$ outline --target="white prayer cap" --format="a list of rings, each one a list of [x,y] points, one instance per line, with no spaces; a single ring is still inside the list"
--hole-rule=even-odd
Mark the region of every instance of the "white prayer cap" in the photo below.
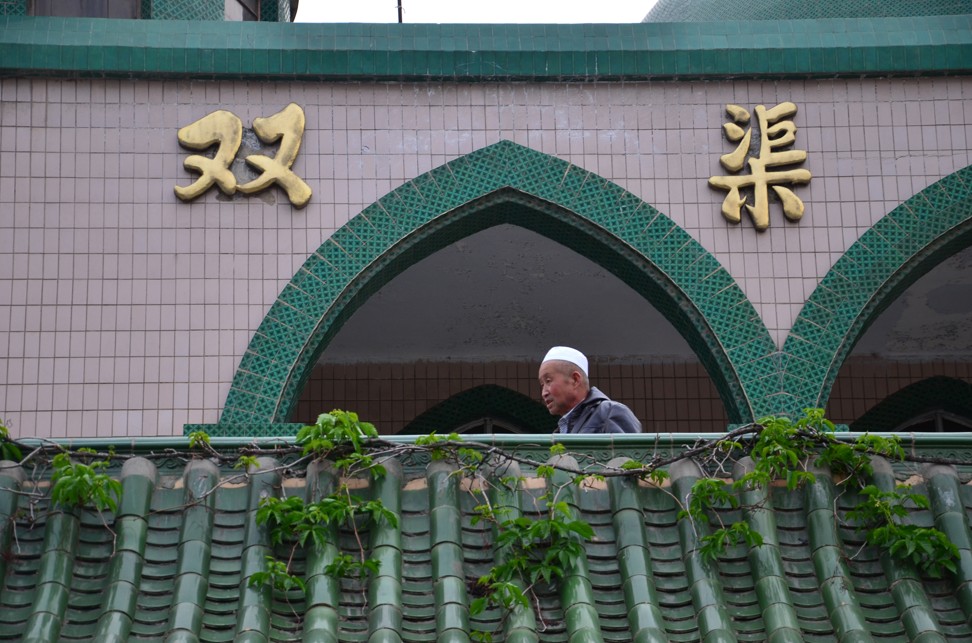
[[[588,360],[586,356],[576,349],[564,346],[555,346],[550,349],[542,360],[542,363],[553,360],[566,361],[576,365],[587,377],[588,373]]]

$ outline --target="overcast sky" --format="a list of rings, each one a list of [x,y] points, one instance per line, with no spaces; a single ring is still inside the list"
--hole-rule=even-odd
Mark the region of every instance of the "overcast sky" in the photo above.
[[[404,22],[409,23],[629,23],[640,22],[657,0],[596,0],[589,2],[570,0],[402,0]],[[300,0],[296,22],[398,22],[398,0]]]

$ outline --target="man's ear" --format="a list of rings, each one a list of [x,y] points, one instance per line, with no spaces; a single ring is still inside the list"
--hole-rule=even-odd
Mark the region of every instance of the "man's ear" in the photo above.
[[[577,370],[571,370],[570,378],[573,384],[577,385],[581,383],[583,378],[581,373]]]

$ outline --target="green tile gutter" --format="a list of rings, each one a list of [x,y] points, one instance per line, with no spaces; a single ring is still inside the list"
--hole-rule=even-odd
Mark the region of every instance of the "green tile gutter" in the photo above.
[[[185,509],[179,540],[179,557],[175,581],[174,598],[167,629],[171,636],[181,637],[190,640],[197,640],[201,632],[203,619],[203,608],[208,587],[216,496],[214,492],[219,481],[219,470],[213,463],[205,461],[194,461],[187,464],[183,477]]]
[[[653,576],[650,547],[645,527],[644,516],[637,483],[627,478],[613,478],[608,481],[611,505],[614,511],[613,524],[618,537],[618,560],[630,629],[635,643],[662,643],[668,641]],[[618,468],[622,467],[631,458],[621,457],[610,461],[607,465]]]
[[[959,563],[955,578],[957,599],[966,618],[966,623],[972,625],[972,537],[969,532],[967,512],[963,499],[956,471],[950,467],[931,465],[923,469],[923,476],[928,482],[928,492],[936,527],[944,532],[949,539],[959,549]]]
[[[504,625],[504,634],[506,643],[534,643],[538,641],[536,617],[533,610],[517,606],[509,615]],[[517,520],[523,516],[518,493],[504,485],[492,485],[489,491],[490,501],[497,516],[504,520]],[[494,467],[490,474],[497,477],[507,476],[517,479],[521,478],[521,470],[516,462],[508,461]],[[508,562],[508,554],[504,551],[499,551],[496,557],[497,563],[501,565]],[[522,592],[526,589],[523,583],[517,579],[513,581]],[[492,534],[494,539],[499,535],[498,526],[493,524]]]
[[[106,643],[124,643],[129,640],[132,621],[141,582],[148,528],[147,516],[150,510],[152,496],[158,481],[157,469],[151,462],[142,458],[133,458],[125,463],[120,474],[122,485],[122,497],[116,523],[116,544],[109,571],[109,584],[104,610],[97,623],[96,640]],[[204,574],[209,562],[208,555],[205,560],[199,561],[200,573]],[[188,516],[195,508],[190,508],[186,510]],[[214,474],[218,474],[215,466],[211,465]]]
[[[337,643],[339,635],[339,609],[341,594],[338,580],[326,573],[326,568],[335,561],[339,553],[337,546],[337,529],[335,525],[329,525],[327,543],[322,546],[312,541],[308,548],[308,557],[305,581],[307,588],[304,640],[309,642]],[[305,496],[305,503],[315,502],[322,497],[330,495],[336,487],[336,475],[332,467],[321,463],[311,463],[307,469],[307,482]]]
[[[428,468],[429,512],[431,540],[432,579],[435,599],[436,640],[440,643],[469,643],[469,614],[463,562],[462,519],[458,496],[458,479],[453,468],[444,462],[433,462]]]
[[[126,21],[76,18],[0,17],[0,76],[312,80],[441,80],[468,81],[533,80],[539,81],[644,79],[749,78],[966,74],[972,67],[972,15],[926,17],[732,22],[557,25],[478,25],[250,23],[190,21]]]
[[[237,613],[237,623],[234,641],[238,643],[268,643],[271,617],[271,591],[268,585],[250,586],[250,580],[253,575],[264,570],[266,557],[272,553],[266,527],[257,523],[256,514],[261,498],[276,495],[281,486],[280,473],[276,471],[277,461],[271,458],[260,457],[256,466],[251,466],[249,470],[250,478],[248,504],[245,521],[243,554],[241,564],[241,581],[239,587],[239,607]]]
[[[561,603],[564,607],[568,640],[592,643],[602,643],[601,627],[589,571],[587,558],[581,556],[565,569],[560,589]],[[581,519],[576,485],[571,483],[573,476],[557,468],[552,477],[553,486],[560,489],[558,499],[566,503],[570,515],[565,518],[569,522]],[[577,460],[569,455],[551,457],[550,463],[569,467],[576,470],[580,469]]]
[[[895,604],[901,614],[909,640],[924,643],[943,643],[947,640],[932,605],[921,584],[921,577],[915,566],[902,561],[895,561],[887,551],[881,551],[880,556],[881,566],[888,581]],[[873,477],[872,482],[881,492],[890,493],[896,490],[897,484],[890,464],[882,458],[872,458]],[[967,530],[961,530],[967,534]],[[962,520],[964,527],[964,516]]]
[[[814,569],[824,600],[829,618],[835,629],[837,638],[842,642],[853,643],[864,643],[874,641],[870,633],[855,590],[854,581],[847,563],[835,516],[835,503],[836,493],[829,469],[813,469],[816,480],[806,486],[806,503],[809,537]]]
[[[402,546],[401,521],[395,526],[384,520],[372,532],[371,557],[379,563],[379,569],[368,589],[369,621],[369,643],[400,643],[403,617],[402,594]],[[385,475],[375,481],[375,494],[384,507],[396,515],[401,516],[401,492],[404,481],[402,467],[397,460],[387,459],[381,463],[385,468]]]
[[[732,619],[726,608],[726,600],[716,567],[700,553],[701,540],[710,533],[706,524],[701,522],[694,524],[686,517],[678,520],[678,531],[685,560],[686,573],[698,621],[699,634],[704,642],[735,643],[737,639],[731,625]],[[682,507],[688,507],[693,484],[704,475],[695,460],[681,460],[670,467],[673,493]]]
[[[760,606],[766,622],[767,637],[768,643],[796,643],[803,640],[791,593],[787,584],[784,564],[779,545],[777,526],[771,498],[766,489],[745,489],[740,494],[740,504],[753,508],[745,512],[745,518],[750,528],[762,537],[762,544],[751,548],[747,556],[756,581],[755,587]],[[744,457],[734,466],[733,479],[738,480],[755,469],[752,458]]]

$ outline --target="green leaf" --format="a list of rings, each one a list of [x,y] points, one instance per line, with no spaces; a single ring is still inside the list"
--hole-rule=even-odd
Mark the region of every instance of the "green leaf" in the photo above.
[[[98,511],[117,511],[117,501],[121,493],[121,483],[102,472],[110,463],[106,460],[95,460],[90,465],[82,462],[75,462],[68,453],[63,452],[54,456],[52,463],[54,470],[51,479],[51,499],[56,504],[79,507],[92,506]],[[77,455],[82,458],[95,453],[90,449],[78,450]]]
[[[210,446],[210,436],[204,431],[193,431],[188,436],[189,449],[204,448]]]
[[[256,456],[241,455],[238,459],[233,468],[236,469],[242,469],[245,471],[252,467],[253,468],[259,468],[259,463]]]
[[[488,599],[484,597],[480,597],[473,600],[470,604],[470,614],[473,616],[477,616],[485,611],[488,603]]]
[[[0,420],[0,459],[18,462],[22,460],[23,456],[19,447],[13,443],[10,437],[8,428],[3,420]]]

